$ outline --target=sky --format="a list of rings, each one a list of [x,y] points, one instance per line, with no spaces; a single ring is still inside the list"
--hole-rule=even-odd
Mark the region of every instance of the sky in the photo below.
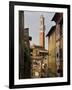
[[[34,11],[36,12],[32,11],[24,11],[24,28],[29,28],[29,36],[33,37],[32,38],[32,42],[31,40],[30,43],[32,46],[34,44],[39,45],[39,40],[41,39],[39,39],[40,25],[40,16],[43,15],[45,19],[44,24],[45,22],[45,48],[48,49],[48,37],[46,37],[47,34],[51,27],[55,25],[55,22],[53,21],[51,21],[55,13],[56,12],[40,12]]]

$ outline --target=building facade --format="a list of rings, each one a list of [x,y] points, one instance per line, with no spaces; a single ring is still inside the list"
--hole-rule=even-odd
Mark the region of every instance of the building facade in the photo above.
[[[24,30],[24,11],[19,11],[19,79],[30,78],[31,76],[31,68],[30,64],[31,66],[30,53],[30,48],[29,39],[30,41],[29,32],[29,28],[25,28]]]
[[[54,76],[62,77],[63,75],[63,14],[61,13],[55,13],[54,17],[53,17],[52,21],[55,21],[56,23],[56,25],[51,28],[47,35],[48,37],[48,50],[49,56],[48,60],[49,64],[48,62],[49,70],[53,76],[52,72],[53,73],[55,73]]]
[[[24,28],[24,78],[31,78],[31,64],[30,51],[30,43],[31,37],[29,35],[29,28]]]
[[[56,26],[52,26],[52,27],[48,33],[47,35],[48,37],[48,67],[49,77],[55,77],[56,75],[56,36],[55,29],[56,31]]]
[[[25,78],[24,77],[24,12],[23,11],[19,11],[19,79]]]
[[[56,22],[56,60],[57,72],[57,76],[63,76],[63,13],[56,13],[53,18],[52,20]]]
[[[31,62],[32,70],[32,78],[36,78],[47,77],[48,71],[47,73],[48,69],[48,51],[43,48],[43,47],[35,45],[33,45],[32,47],[31,45],[30,51],[31,49],[30,55],[31,53],[32,64]]]

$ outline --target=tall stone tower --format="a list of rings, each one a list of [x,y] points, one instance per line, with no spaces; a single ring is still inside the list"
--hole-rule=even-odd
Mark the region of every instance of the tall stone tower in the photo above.
[[[45,31],[44,18],[42,14],[40,17],[40,47],[41,45],[44,49],[45,47]]]

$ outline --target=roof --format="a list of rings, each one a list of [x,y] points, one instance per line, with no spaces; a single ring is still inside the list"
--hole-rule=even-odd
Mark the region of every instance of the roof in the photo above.
[[[42,46],[33,44],[31,47],[32,48],[44,48]]]
[[[48,51],[46,50],[39,50],[39,52],[44,53],[48,53]]]
[[[41,56],[31,56],[32,59],[34,60],[34,59],[38,60],[42,60],[43,57]]]
[[[24,28],[24,30],[29,30],[29,28]]]
[[[56,26],[56,24],[54,27],[53,25],[47,34],[46,37],[51,35],[54,30],[55,30]]]
[[[35,48],[40,50],[38,51],[43,51],[48,52],[46,49],[39,45],[35,45],[35,44],[31,46],[30,45],[30,49],[34,49]]]
[[[59,22],[63,17],[63,13],[55,13],[54,18],[53,16],[52,21]]]

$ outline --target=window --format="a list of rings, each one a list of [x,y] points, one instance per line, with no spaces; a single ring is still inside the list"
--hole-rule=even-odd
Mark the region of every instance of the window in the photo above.
[[[59,56],[59,57],[62,61],[63,58],[63,51],[61,47],[59,50],[60,55]]]

